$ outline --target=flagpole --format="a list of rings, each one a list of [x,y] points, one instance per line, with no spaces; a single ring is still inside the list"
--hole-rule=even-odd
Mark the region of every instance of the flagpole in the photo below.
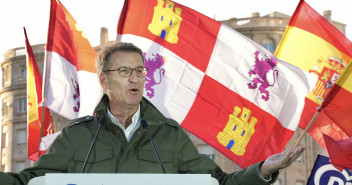
[[[44,108],[42,104],[41,108],[42,106],[42,113],[40,127],[39,143],[38,148],[38,160],[40,156],[40,146],[42,135],[43,127],[45,111],[45,106]]]
[[[45,109],[44,103],[45,99],[45,88],[46,84],[45,82],[46,74],[47,56],[47,45],[46,43],[44,54],[43,74],[42,83],[42,102],[41,100],[40,105],[42,108],[42,117],[40,127],[40,135],[39,139],[38,154],[38,159],[40,156],[40,144],[42,136],[42,133],[44,120],[45,113],[44,115]],[[50,24],[51,14],[50,12],[49,20],[48,31],[50,28]],[[50,3],[50,11],[52,8],[52,3]],[[48,41],[47,42],[48,44]]]
[[[318,110],[313,117],[309,123],[304,131],[300,136],[295,145],[299,145],[301,141],[308,131],[316,119],[319,114],[321,110],[320,106],[319,108],[318,106]]]
[[[42,108],[41,114],[40,129],[39,141],[38,150],[38,160],[40,156],[40,145],[42,136],[44,120],[45,114],[44,115],[45,111],[44,100],[45,95],[44,97],[45,87],[45,80],[46,74],[45,76],[46,68],[46,58],[47,52],[45,51],[43,71],[42,86],[42,102],[41,100],[40,105]]]
[[[42,108],[42,113],[40,127],[40,135],[39,139],[38,154],[38,159],[40,156],[40,145],[42,136],[43,128],[45,113],[45,108],[44,103],[45,95],[44,97],[45,93],[44,94],[45,90],[45,86],[46,70],[46,63],[47,55],[47,51],[45,51],[43,71],[42,86],[42,102],[41,100],[40,105]]]

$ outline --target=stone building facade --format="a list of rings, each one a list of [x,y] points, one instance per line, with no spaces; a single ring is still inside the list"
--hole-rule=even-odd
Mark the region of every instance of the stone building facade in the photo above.
[[[26,157],[27,150],[26,141],[26,102],[27,97],[26,92],[26,62],[25,53],[23,48],[15,48],[4,53],[4,61],[2,61],[1,66],[3,74],[2,88],[0,92],[0,96],[2,100],[2,104],[1,139],[1,170],[4,171],[18,170],[30,164]]]
[[[0,96],[2,100],[1,135],[1,149],[0,162],[1,160],[0,170],[4,172],[17,172],[26,167],[33,165],[33,163],[27,159],[27,152],[26,137],[27,139],[26,122],[27,118],[26,113],[27,98],[26,91],[26,52],[24,47],[11,49],[4,53],[4,60],[0,63],[3,74],[2,79],[2,88],[0,91]],[[261,17],[258,13],[253,13],[251,17],[238,19],[234,18],[227,20],[219,21],[238,31],[266,48],[270,51],[274,52],[282,37],[289,20],[290,16],[277,12],[272,13]],[[326,155],[322,148],[308,135],[303,138],[301,143],[306,146],[307,150],[294,164],[280,173],[279,180],[274,184],[281,185],[302,185],[306,183],[318,153]],[[241,169],[241,168],[217,151],[196,137],[190,134],[192,140],[200,152],[207,155],[212,159],[226,172],[232,172]],[[32,46],[35,57],[38,63],[39,69],[42,74],[43,68],[45,44],[41,44]],[[95,51],[99,52],[103,46],[111,42],[108,41],[108,30],[102,27],[100,38],[101,41],[99,46],[95,47]],[[328,20],[344,34],[346,25],[331,20],[331,11],[324,11],[324,17]],[[67,120],[59,115],[52,113],[56,130],[62,129]],[[294,145],[300,135],[304,132],[299,128],[287,146]]]

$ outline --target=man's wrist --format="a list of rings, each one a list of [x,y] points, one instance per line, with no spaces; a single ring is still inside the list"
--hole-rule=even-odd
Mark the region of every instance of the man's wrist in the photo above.
[[[266,182],[270,182],[272,180],[272,176],[271,174],[268,178],[264,178],[263,176],[263,178]]]
[[[268,172],[262,169],[264,162],[262,162],[259,166],[259,170],[260,174],[263,179],[264,180],[268,182],[272,180],[272,174],[268,174]]]

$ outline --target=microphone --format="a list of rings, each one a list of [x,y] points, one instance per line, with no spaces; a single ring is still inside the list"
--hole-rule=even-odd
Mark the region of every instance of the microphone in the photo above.
[[[159,154],[154,142],[152,137],[149,132],[148,127],[148,123],[144,120],[141,121],[142,126],[146,131],[153,146],[155,152],[158,158],[160,164],[162,168],[163,173],[166,174],[166,172],[162,161]]]
[[[89,158],[92,150],[94,146],[96,140],[101,128],[105,123],[106,121],[106,117],[104,116],[99,119],[99,124],[98,129],[93,140],[89,150],[86,158],[83,165],[81,173],[85,173],[84,172],[85,169]]]

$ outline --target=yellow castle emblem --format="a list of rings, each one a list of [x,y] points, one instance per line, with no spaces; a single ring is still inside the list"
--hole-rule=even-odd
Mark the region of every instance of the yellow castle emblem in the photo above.
[[[148,30],[155,35],[159,36],[169,42],[174,44],[178,42],[178,36],[177,36],[182,19],[181,15],[182,9],[177,7],[175,7],[174,3],[168,0],[164,1],[165,0],[158,0],[158,4],[154,8],[154,13],[152,21],[148,26]],[[165,3],[165,8],[164,6]]]
[[[223,131],[218,133],[217,138],[217,139],[222,145],[226,147],[230,150],[235,154],[239,156],[243,156],[246,150],[245,149],[255,131],[254,127],[257,122],[257,118],[251,116],[252,112],[248,108],[244,107],[242,113],[241,113],[241,108],[240,108],[236,106],[233,113],[229,115],[229,119]],[[248,123],[249,118],[250,118],[250,122]]]

